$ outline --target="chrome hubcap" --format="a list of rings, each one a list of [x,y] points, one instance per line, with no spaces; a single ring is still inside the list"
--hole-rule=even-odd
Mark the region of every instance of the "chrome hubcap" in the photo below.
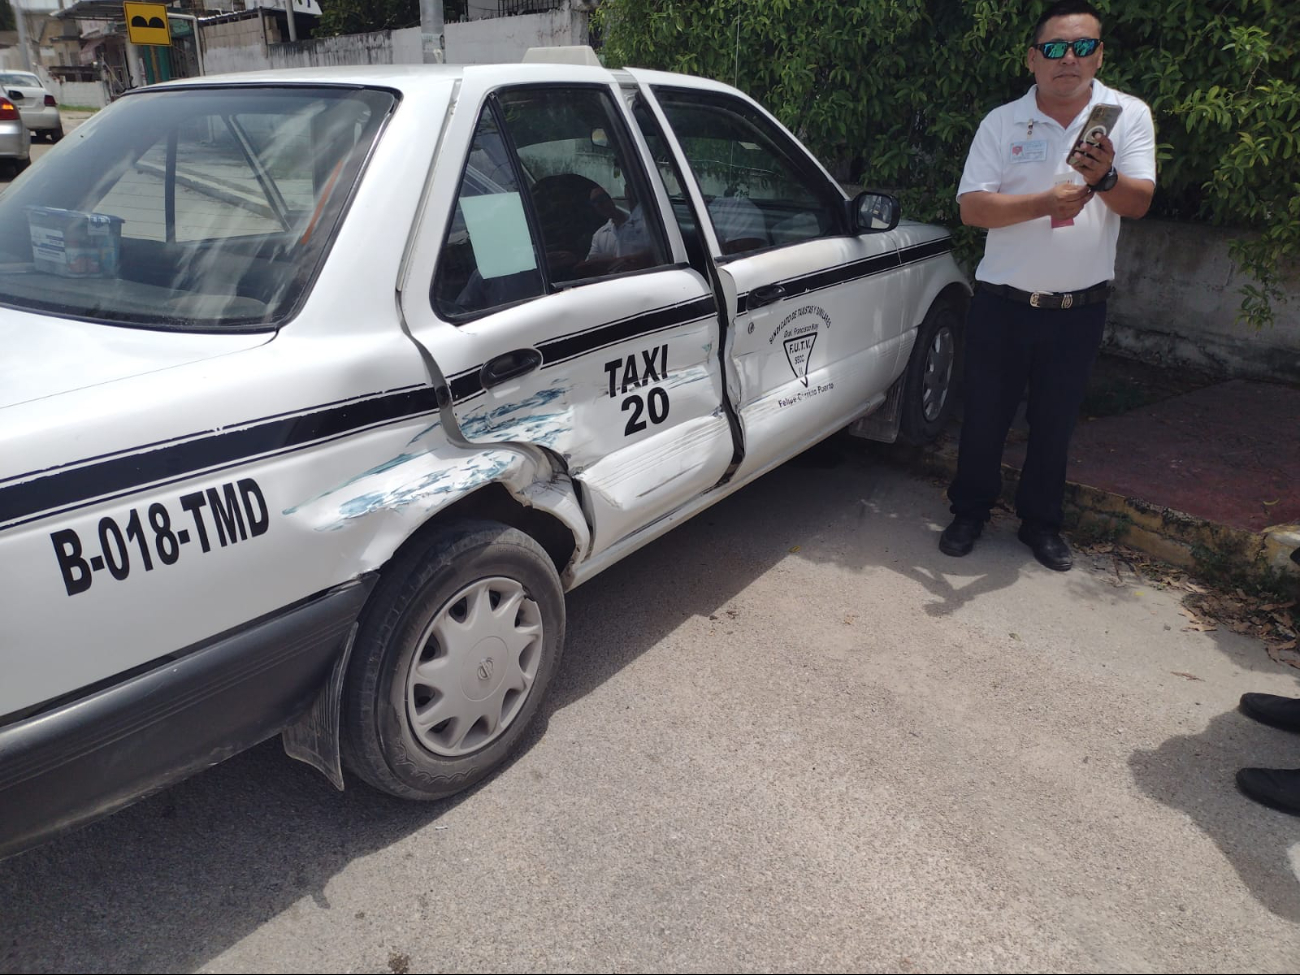
[[[543,631],[540,609],[517,580],[498,577],[472,582],[449,599],[425,628],[407,677],[406,705],[409,724],[422,745],[439,756],[456,757],[478,750],[499,737],[520,712],[533,685],[542,655]]]

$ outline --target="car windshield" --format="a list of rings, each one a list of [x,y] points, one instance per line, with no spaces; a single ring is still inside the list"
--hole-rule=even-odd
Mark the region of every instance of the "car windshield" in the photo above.
[[[396,96],[377,89],[250,87],[162,90],[127,96],[72,135],[0,197],[0,305],[120,325],[188,329],[271,328],[293,313],[314,279],[361,166]]]
[[[43,87],[42,81],[35,75],[16,72],[5,72],[0,74],[0,86],[8,86]]]

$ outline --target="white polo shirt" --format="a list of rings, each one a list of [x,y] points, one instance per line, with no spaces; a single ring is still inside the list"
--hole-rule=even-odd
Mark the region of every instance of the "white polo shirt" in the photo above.
[[[1090,102],[1065,129],[1037,108],[1035,84],[1024,97],[996,108],[984,118],[973,141],[958,190],[958,196],[974,191],[1020,194],[1040,193],[1063,181],[1083,185],[1084,177],[1064,162],[1094,104],[1119,104],[1123,110],[1110,136],[1116,150],[1115,167],[1123,176],[1156,181],[1155,136],[1150,108],[1139,99],[1106,87],[1094,78]],[[988,231],[985,254],[976,271],[976,280],[1032,291],[1073,291],[1112,280],[1121,219],[1097,195],[1091,198],[1069,226],[1053,228],[1047,216]]]

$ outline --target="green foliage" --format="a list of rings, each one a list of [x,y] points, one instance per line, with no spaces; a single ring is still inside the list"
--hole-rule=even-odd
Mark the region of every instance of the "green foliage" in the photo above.
[[[1225,539],[1215,546],[1197,545],[1191,550],[1197,576],[1211,585],[1222,589],[1233,590],[1247,596],[1287,600],[1294,597],[1296,590],[1296,577],[1293,573],[1275,568],[1258,559],[1252,559],[1240,544],[1235,544]]]
[[[17,22],[11,5],[9,0],[0,0],[0,31],[12,31],[17,29]]]
[[[974,131],[987,111],[1022,94],[1033,81],[1024,63],[1032,27],[1045,5],[1039,0],[605,0],[596,13],[608,65],[637,65],[709,76],[735,85],[763,102],[843,179],[890,188],[899,194],[909,215],[954,227],[963,257],[978,253],[980,233],[960,226],[955,191]],[[1242,228],[1231,253],[1254,281],[1243,289],[1242,317],[1259,327],[1272,321],[1274,304],[1284,298],[1278,280],[1294,271],[1300,252],[1300,16],[1295,0],[1162,0],[1149,4],[1093,0],[1104,15],[1105,64],[1099,76],[1106,84],[1140,97],[1152,107],[1158,129],[1160,176],[1154,214]]]
[[[320,0],[322,15],[313,36],[323,37],[406,28],[420,25],[420,0]],[[445,22],[462,19],[466,11],[466,0],[448,0],[443,5]]]
[[[419,0],[321,0],[322,15],[314,32],[315,36],[331,36],[372,32],[382,30],[412,27],[420,24]]]
[[[1122,544],[1133,524],[1133,518],[1127,514],[1110,514],[1088,511],[1084,509],[1074,509],[1066,513],[1067,529],[1074,544],[1081,547]]]

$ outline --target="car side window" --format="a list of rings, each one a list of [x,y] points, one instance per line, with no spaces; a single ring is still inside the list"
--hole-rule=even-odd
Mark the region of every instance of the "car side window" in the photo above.
[[[671,204],[674,216],[684,241],[691,266],[707,276],[707,264],[706,246],[696,224],[691,206],[682,185],[683,179],[676,156],[668,146],[653,115],[641,96],[637,95],[633,104],[634,117],[643,138],[649,149],[657,171]]]
[[[603,277],[670,265],[671,260],[657,206],[611,93],[601,86],[517,86],[498,91],[482,111],[433,284],[435,310],[451,321],[464,320],[488,310]]]
[[[498,94],[507,132],[517,150],[543,247],[548,278],[553,282],[569,282],[658,267],[670,262],[657,207],[610,91],[602,87],[539,86],[507,89]]]
[[[708,212],[724,255],[742,254],[775,246],[845,233],[839,197],[823,175],[810,165],[805,153],[763,114],[742,100],[726,94],[657,87],[654,91],[683,149],[693,173],[707,201]]]
[[[443,246],[433,284],[433,304],[440,315],[451,320],[463,319],[486,310],[543,294],[546,289],[524,207],[524,197],[492,104],[487,105],[479,120],[461,181],[455,209]]]

